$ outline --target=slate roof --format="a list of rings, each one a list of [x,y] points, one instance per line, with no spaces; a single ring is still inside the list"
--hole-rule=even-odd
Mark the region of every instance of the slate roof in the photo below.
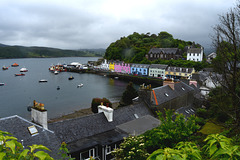
[[[19,116],[16,115],[0,119],[0,130],[9,132],[10,133],[19,140],[17,141],[20,142],[23,140],[23,146],[27,147],[27,146],[35,144],[41,144],[45,146],[51,150],[53,152],[47,152],[54,158],[59,158],[59,156],[58,154],[61,143],[60,140],[59,142],[53,131],[47,130],[43,128],[43,127],[29,121]],[[31,135],[28,129],[28,127],[32,126],[34,125],[38,131],[38,134],[34,135]]]
[[[175,112],[180,113],[178,114],[183,114],[186,118],[190,117],[190,116],[195,114],[196,110],[194,107],[190,106],[186,107],[182,107],[176,110]]]
[[[59,122],[51,123],[49,125],[49,129],[54,130],[59,139],[67,143],[73,142],[78,140],[92,136],[109,131],[110,131],[116,128],[116,126],[127,122],[136,119],[135,115],[133,114],[137,114],[139,118],[145,115],[153,115],[149,109],[142,103],[133,105],[127,106],[114,110],[113,115],[113,122],[108,122],[106,118],[103,113],[99,113],[78,118],[74,119],[67,120]]]
[[[175,72],[189,73],[192,73],[193,72],[193,68],[188,68],[178,67],[168,66],[166,70],[166,71]]]
[[[191,48],[189,49],[188,49],[187,53],[201,53],[201,48]]]
[[[187,93],[191,91],[194,91],[194,88],[182,82],[178,82],[174,84],[174,90],[168,85],[163,86],[155,88],[153,88],[153,89],[155,93],[158,104],[159,105],[171,100],[182,95]],[[152,96],[152,101],[155,106],[156,104],[156,102],[154,96]]]
[[[148,130],[150,130],[159,126],[160,125],[160,121],[157,119],[149,115],[148,115],[141,117],[125,123],[123,124],[118,125],[117,128],[120,129],[125,132],[129,135],[137,136],[144,133]]]
[[[80,150],[84,150],[93,146],[99,145],[103,145],[102,146],[111,144],[115,142],[119,142],[119,141],[123,140],[123,137],[127,137],[129,135],[127,134],[122,132],[115,129],[113,130],[112,130],[95,135],[89,137],[83,138],[79,140],[72,142],[68,143],[67,148],[68,146],[69,151],[71,151],[71,153],[76,152]]]
[[[131,67],[140,68],[149,68],[150,65],[148,64],[131,64]]]
[[[166,69],[168,65],[158,64],[152,64],[148,67],[150,68],[154,68],[161,69],[165,70]]]
[[[147,53],[149,54],[153,53],[151,54],[158,54],[162,52],[162,53],[167,54],[177,54],[177,53],[179,49],[177,48],[151,48],[149,52]]]

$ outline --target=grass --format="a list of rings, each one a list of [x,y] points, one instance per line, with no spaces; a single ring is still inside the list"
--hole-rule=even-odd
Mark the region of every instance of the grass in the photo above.
[[[199,132],[201,132],[201,133],[206,135],[220,133],[224,131],[224,127],[223,127],[212,122],[207,122],[202,128]]]

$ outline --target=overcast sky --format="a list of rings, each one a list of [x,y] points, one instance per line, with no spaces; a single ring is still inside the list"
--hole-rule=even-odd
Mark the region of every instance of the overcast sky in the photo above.
[[[128,36],[134,32],[157,34],[162,31],[166,31],[174,36],[172,37],[188,41],[194,41],[202,45],[206,48],[211,47],[211,40],[210,35],[213,30],[212,27],[218,23],[218,15],[226,13],[229,9],[235,5],[236,0],[0,0],[0,43],[9,45],[40,46],[51,47],[65,49],[102,48],[107,48],[112,43],[124,36]]]

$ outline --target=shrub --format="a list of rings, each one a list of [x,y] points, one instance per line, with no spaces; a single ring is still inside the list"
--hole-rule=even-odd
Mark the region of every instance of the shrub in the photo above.
[[[103,104],[104,105],[110,107],[112,107],[112,103],[106,98],[101,98],[103,99],[99,98],[93,98],[92,101],[91,105],[91,109],[93,113],[98,113],[98,108],[96,108],[100,105],[101,105],[102,102]]]

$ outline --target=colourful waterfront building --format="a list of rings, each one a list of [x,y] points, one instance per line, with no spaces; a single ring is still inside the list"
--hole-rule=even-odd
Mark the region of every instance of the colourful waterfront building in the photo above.
[[[188,68],[178,67],[168,66],[165,72],[166,77],[170,78],[181,79],[179,78],[184,78],[191,79],[192,78],[192,74],[195,73],[195,69],[193,68]]]
[[[149,76],[148,75],[148,70],[150,65],[146,64],[132,64],[131,67],[131,73],[135,75]]]
[[[125,63],[122,61],[117,61],[114,66],[114,71],[120,73],[125,73],[129,74],[131,70],[130,64],[126,63]]]
[[[110,71],[114,71],[115,65],[115,61],[109,61],[109,69]]]
[[[149,77],[155,77],[163,79],[165,79],[165,71],[167,67],[167,65],[159,64],[151,64],[149,67]]]

